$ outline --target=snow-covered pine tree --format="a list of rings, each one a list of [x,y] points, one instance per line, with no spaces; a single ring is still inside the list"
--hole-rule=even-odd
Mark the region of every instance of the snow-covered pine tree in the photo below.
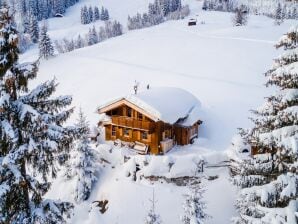
[[[110,19],[110,17],[108,9],[105,9],[105,19],[106,21]]]
[[[257,150],[257,154],[253,158],[244,160],[240,165],[239,173],[234,177],[234,181],[238,186],[245,187],[241,191],[237,201],[237,205],[240,215],[234,219],[234,223],[244,223],[248,224],[259,223],[269,224],[270,223],[277,223],[284,224],[297,223],[298,201],[298,152],[297,150],[298,140],[298,55],[298,26],[291,28],[279,41],[276,45],[277,48],[282,48],[286,51],[275,60],[274,64],[270,70],[265,74],[268,79],[266,86],[273,86],[279,90],[274,95],[267,97],[264,105],[254,112],[255,116],[252,119],[254,126],[250,131],[241,130],[244,141],[250,144]]]
[[[165,16],[170,12],[170,1],[168,0],[159,0],[159,6],[161,10],[162,15]]]
[[[82,7],[80,12],[81,16],[80,19],[81,17],[81,24],[86,24],[85,10],[85,9],[86,8]]]
[[[279,25],[283,22],[282,9],[280,2],[279,2],[275,11],[274,19],[274,23],[277,25]]]
[[[88,10],[89,18],[90,23],[94,21],[94,14],[93,9],[90,5]]]
[[[282,19],[282,21],[286,19],[287,19],[287,7],[285,4],[282,9],[281,15]]]
[[[122,25],[121,26],[120,22],[116,21],[114,21],[112,26],[112,30],[113,34],[114,37],[119,36],[123,34]]]
[[[93,26],[91,30],[90,28],[87,36],[87,40],[88,46],[94,45],[94,44],[98,43],[98,37],[97,32],[95,26]]]
[[[155,193],[153,189],[153,193],[152,198],[151,200],[150,198],[151,206],[145,219],[145,224],[160,224],[162,223],[160,215],[157,212],[156,214],[156,209],[155,207],[157,202],[155,198]]]
[[[106,31],[104,27],[100,27],[99,30],[98,36],[99,40],[99,42],[106,40],[108,38],[107,35]]]
[[[297,7],[293,8],[292,17],[292,19],[298,19],[298,17],[297,8],[295,8]]]
[[[72,152],[71,158],[70,158],[66,173],[67,178],[75,178],[75,188],[74,193],[75,193],[74,197],[76,202],[80,202],[88,199],[91,193],[93,185],[97,179],[98,172],[99,168],[98,164],[96,151],[91,147],[91,143],[89,137],[90,132],[89,125],[84,114],[80,108],[78,120],[76,126],[80,131],[79,135],[79,139],[77,140],[75,148]]]
[[[72,100],[70,96],[60,96],[55,98],[51,96],[55,92],[57,85],[55,80],[49,81],[41,84],[31,91],[29,91],[28,86],[29,81],[35,78],[38,70],[37,63],[29,64],[30,63],[18,64],[17,33],[16,29],[12,26],[12,18],[7,8],[3,7],[0,10],[0,30],[1,42],[0,55],[2,63],[0,65],[0,185],[0,217],[1,223],[21,224],[58,223],[65,223],[65,217],[73,206],[69,203],[51,200],[42,198],[50,188],[49,175],[53,178],[56,176],[58,161],[62,166],[67,157],[68,151],[72,145],[76,128],[64,127],[62,125],[68,118],[73,110],[64,110],[66,106],[70,105]]]
[[[65,12],[65,0],[53,0],[53,7],[54,17],[57,14],[64,14]]]
[[[185,195],[185,200],[183,204],[183,207],[184,213],[181,217],[181,222],[184,224],[203,224],[208,217],[209,219],[209,215],[205,212],[206,208],[206,202],[203,201],[203,195],[204,191],[199,184],[195,186],[191,186],[189,189],[189,193]]]
[[[202,9],[204,10],[208,10],[209,9],[208,4],[208,0],[204,0],[203,2]]]
[[[248,17],[246,12],[245,14],[244,6],[242,4],[240,7],[236,8],[234,15],[232,19],[234,26],[242,26],[247,24]]]
[[[105,9],[102,5],[100,16],[101,14],[101,20],[104,21],[105,19]]]
[[[39,30],[38,21],[36,17],[37,16],[31,15],[29,20],[29,24],[28,31],[31,37],[32,42],[34,43],[38,43],[39,35]]]
[[[52,56],[54,55],[54,50],[51,39],[50,38],[47,31],[47,25],[44,23],[41,28],[39,42],[39,54],[41,58],[48,59]]]
[[[108,9],[107,9],[103,7],[101,9],[101,14],[100,12],[101,18],[102,21],[106,21],[109,20],[109,16],[110,18],[109,14]]]
[[[83,7],[83,15],[82,13],[83,19],[83,24],[87,24],[91,23],[90,16],[89,15],[89,11],[86,5]]]
[[[100,20],[100,12],[98,7],[96,5],[94,8],[94,21]]]
[[[75,47],[76,49],[84,47],[84,41],[81,36],[82,35],[79,35],[75,43]]]

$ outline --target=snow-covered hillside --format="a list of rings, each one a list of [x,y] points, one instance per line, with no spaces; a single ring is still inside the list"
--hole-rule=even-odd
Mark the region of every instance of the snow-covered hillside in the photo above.
[[[201,11],[201,2],[194,0],[186,0],[191,9],[190,17],[196,17],[200,24],[192,27],[187,26],[188,19],[166,22],[160,25],[140,30],[128,31],[123,35],[95,45],[57,56],[47,61],[41,61],[39,76],[34,84],[56,77],[59,83],[58,94],[72,94],[74,99],[74,106],[83,108],[92,126],[97,124],[99,117],[95,112],[96,108],[111,98],[132,93],[135,80],[141,83],[141,88],[145,89],[147,84],[154,87],[165,86],[184,88],[195,95],[202,103],[205,112],[200,137],[194,145],[176,148],[163,158],[164,162],[172,156],[178,160],[188,156],[201,157],[210,164],[219,163],[226,159],[225,151],[238,127],[246,127],[250,125],[248,120],[249,110],[258,106],[269,91],[263,87],[264,79],[263,74],[270,66],[273,58],[278,53],[274,48],[274,44],[283,33],[296,22],[288,20],[279,26],[275,26],[272,19],[261,16],[250,16],[247,26],[239,27],[232,26],[231,13]],[[186,188],[176,186],[170,183],[152,182],[144,180],[135,182],[122,173],[126,168],[118,152],[107,156],[114,162],[103,170],[89,200],[76,206],[72,223],[83,223],[87,224],[100,223],[112,224],[141,223],[150,207],[149,202],[154,187],[158,200],[157,208],[165,224],[178,224],[182,209],[181,204]],[[127,15],[146,10],[149,0],[106,1],[83,0],[67,11],[64,18],[53,18],[48,21],[50,36],[54,39],[74,37],[80,33],[86,33],[93,24],[80,25],[80,9],[82,5],[102,5],[109,9],[111,17],[126,25]],[[219,178],[212,181],[203,180],[206,190],[207,211],[212,217],[206,223],[219,224],[226,224],[235,213],[234,204],[236,190],[229,182],[227,168],[209,168],[203,175],[219,175]],[[72,181],[65,181],[61,176],[52,184],[52,189],[47,196],[72,201]],[[109,210],[102,216],[95,208],[89,213],[93,201],[109,198]],[[21,61],[37,59],[37,49],[34,47],[22,56]],[[108,145],[103,145],[96,149],[103,152]]]

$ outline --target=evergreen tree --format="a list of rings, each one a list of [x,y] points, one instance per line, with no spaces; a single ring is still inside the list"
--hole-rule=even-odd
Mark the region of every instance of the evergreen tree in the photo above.
[[[64,14],[65,12],[65,3],[64,1],[66,0],[53,0],[53,5],[54,17],[57,14]],[[36,2],[38,2],[37,0]]]
[[[205,212],[206,208],[206,203],[202,200],[203,198],[203,192],[204,192],[201,188],[201,186],[194,186],[190,188],[190,192],[189,193],[185,195],[185,200],[183,204],[183,208],[184,212],[183,216],[181,218],[182,223],[185,224],[203,224],[205,220],[209,217]]]
[[[292,15],[292,19],[298,19],[297,7],[296,9],[296,6],[293,10]]]
[[[170,11],[170,1],[168,0],[159,0],[159,6],[161,10],[163,16],[169,15],[168,14]]]
[[[106,21],[109,20],[109,14],[108,10],[103,7],[101,8],[101,12],[100,16],[101,14],[101,19],[102,21]]]
[[[86,23],[85,10],[84,9],[86,8],[82,7],[80,13],[81,11],[81,24],[88,24]]]
[[[91,23],[89,12],[87,6],[85,5],[81,10],[81,23],[83,24],[87,24]]]
[[[94,15],[93,8],[90,6],[88,10],[89,17],[89,21],[90,23],[94,21]]]
[[[122,27],[123,26],[119,23],[121,22],[115,21],[113,23],[113,28],[112,28],[113,30],[113,34],[114,38],[115,36],[119,36],[123,34]]]
[[[204,0],[203,2],[202,9],[204,10],[208,10],[208,5],[207,1],[209,0]]]
[[[297,223],[297,218],[294,214],[298,212],[297,200],[298,202],[298,177],[297,173],[298,167],[298,154],[297,150],[298,134],[298,68],[297,64],[298,60],[298,26],[290,29],[288,33],[284,35],[276,45],[277,48],[282,48],[286,51],[275,60],[274,64],[270,70],[265,74],[268,79],[266,85],[275,87],[279,90],[273,95],[267,98],[265,104],[257,110],[253,111],[255,116],[252,119],[254,126],[250,131],[241,130],[244,141],[256,149],[258,153],[253,158],[244,160],[239,165],[234,181],[237,185],[245,188],[241,192],[237,202],[237,207],[241,216],[234,219],[234,223],[245,223],[249,224],[258,223],[278,223],[282,224]]]
[[[39,30],[37,18],[35,16],[31,15],[29,22],[29,24],[28,31],[31,37],[31,39],[33,43],[37,43],[38,42],[39,34]]]
[[[282,10],[281,4],[279,2],[275,11],[274,20],[275,18],[275,23],[276,25],[280,25],[283,21]]]
[[[94,25],[92,29],[89,29],[88,35],[88,39],[87,43],[88,41],[88,46],[94,45],[94,44],[98,43],[98,37],[97,32],[95,28],[95,27]]]
[[[94,184],[97,179],[98,165],[97,156],[94,149],[91,147],[91,143],[89,137],[90,132],[89,125],[81,109],[80,111],[78,120],[76,126],[78,130],[80,130],[79,136],[80,136],[76,143],[75,149],[72,153],[69,165],[66,174],[68,178],[75,178],[75,201],[80,202],[86,200],[89,198],[92,188]]]
[[[232,17],[233,23],[236,26],[242,26],[247,24],[247,22],[248,18],[247,13],[244,12],[244,6],[241,6],[235,10],[235,13],[233,19]]]
[[[107,39],[107,35],[104,27],[100,27],[98,36],[99,38],[99,42],[103,41]]]
[[[96,5],[94,8],[94,19],[95,21],[100,20],[100,12],[98,7]]]
[[[282,11],[281,15],[282,21],[286,19],[287,19],[287,8],[285,4],[282,9]]]
[[[81,39],[81,35],[79,35],[76,41],[75,46],[76,49],[84,47],[84,42],[82,38]]]
[[[146,218],[145,219],[145,224],[161,224],[162,222],[159,214],[157,214],[155,210],[156,210],[155,206],[157,201],[155,199],[155,194],[153,190],[153,195],[151,201],[150,199],[151,205],[151,207],[148,213]]]
[[[54,49],[50,38],[47,32],[47,28],[46,24],[43,24],[43,26],[41,28],[39,43],[39,54],[41,58],[47,59],[54,55]]]
[[[65,217],[73,206],[69,203],[45,199],[43,197],[51,187],[47,177],[51,174],[53,179],[56,175],[58,161],[62,166],[73,141],[73,137],[75,133],[75,129],[61,126],[72,113],[72,109],[68,110],[64,110],[65,107],[71,104],[72,99],[68,96],[62,96],[55,98],[51,97],[56,89],[57,85],[54,80],[43,83],[31,91],[28,88],[28,82],[36,77],[37,71],[37,63],[30,64],[28,63],[18,65],[17,33],[12,24],[12,19],[7,8],[1,8],[0,13],[0,28],[1,44],[0,57],[3,62],[0,66],[0,158],[0,217],[1,223],[23,224],[56,223],[65,223]]]
[[[110,18],[108,9],[105,9],[105,19],[103,20],[109,20]]]

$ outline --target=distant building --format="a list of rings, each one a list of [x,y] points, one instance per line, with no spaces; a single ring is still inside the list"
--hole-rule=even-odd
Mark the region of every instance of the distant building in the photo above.
[[[189,26],[195,26],[197,24],[197,20],[192,18],[190,20],[189,18],[188,25]]]
[[[201,123],[201,105],[197,98],[187,91],[178,88],[164,87],[159,88],[151,88],[142,92],[113,100],[101,106],[97,110],[99,114],[106,114],[107,120],[101,123],[105,128],[105,136],[106,140],[119,140],[130,143],[131,147],[138,152],[144,154],[148,153],[153,154],[162,154],[167,152],[175,145],[186,145],[192,143],[193,139],[198,137],[198,130]]]

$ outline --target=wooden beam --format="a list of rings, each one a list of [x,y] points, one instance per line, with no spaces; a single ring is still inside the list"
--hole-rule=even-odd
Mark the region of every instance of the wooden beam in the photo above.
[[[121,106],[124,105],[128,106],[135,110],[139,112],[156,122],[156,121],[160,120],[157,117],[151,114],[134,104],[127,100],[123,98],[124,99],[121,99],[108,105],[98,109],[98,112],[99,114],[108,112],[109,111]]]

